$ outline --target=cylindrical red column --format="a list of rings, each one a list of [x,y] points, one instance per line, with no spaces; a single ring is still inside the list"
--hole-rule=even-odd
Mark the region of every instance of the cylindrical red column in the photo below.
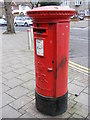
[[[67,87],[68,73],[68,64],[69,48],[69,44],[70,22],[70,18],[74,13],[75,15],[75,10],[68,7],[52,6],[48,6],[44,7],[35,8],[32,10],[27,12],[28,16],[32,17],[34,24],[33,28],[34,38],[34,43],[35,67],[36,87],[36,95],[35,93],[36,101],[36,106],[38,110],[45,114],[51,115],[55,115],[64,113],[67,109],[67,103],[68,91]]]

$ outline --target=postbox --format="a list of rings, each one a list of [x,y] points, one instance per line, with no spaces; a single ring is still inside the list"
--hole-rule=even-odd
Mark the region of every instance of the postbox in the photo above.
[[[32,18],[33,20],[34,25],[33,26],[34,42],[34,46],[35,64],[35,68],[36,88],[35,96],[36,100],[36,108],[41,112],[45,114],[52,115],[56,115],[64,113],[67,109],[67,105],[68,91],[67,87],[68,73],[68,67],[69,47],[69,43],[70,23],[70,17],[75,14],[75,10],[68,7],[52,6],[44,6],[46,7],[41,7],[35,8],[30,11],[27,12],[28,16]]]

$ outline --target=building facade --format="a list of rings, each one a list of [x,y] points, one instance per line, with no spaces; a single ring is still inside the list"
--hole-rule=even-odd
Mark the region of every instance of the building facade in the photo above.
[[[86,17],[87,16],[90,16],[90,6],[89,8],[90,4],[90,0],[62,0],[62,6],[68,6],[72,8],[76,9],[77,13],[84,13]]]
[[[90,16],[90,6],[89,8],[90,4],[90,0],[32,0],[32,1],[34,4],[38,2],[60,2],[60,5],[63,6],[68,6],[72,8],[76,9],[78,15],[79,14],[85,14],[85,16]]]

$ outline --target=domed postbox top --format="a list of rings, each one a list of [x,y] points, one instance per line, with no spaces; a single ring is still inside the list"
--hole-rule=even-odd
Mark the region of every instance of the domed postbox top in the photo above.
[[[74,9],[72,9],[66,6],[65,7],[63,6],[46,6],[42,7],[38,7],[33,9],[29,11],[27,11],[27,15],[32,18],[35,19],[39,18],[37,19],[49,18],[47,19],[51,18],[55,19],[56,18],[60,19],[63,18],[69,18],[75,14],[76,12],[76,10]]]

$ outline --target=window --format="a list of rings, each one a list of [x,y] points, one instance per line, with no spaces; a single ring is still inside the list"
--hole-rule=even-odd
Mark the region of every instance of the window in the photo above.
[[[80,6],[82,4],[81,0],[80,2]]]
[[[82,1],[80,0],[75,0],[75,5],[81,5],[82,3]]]
[[[30,20],[30,18],[25,18],[26,20]]]

